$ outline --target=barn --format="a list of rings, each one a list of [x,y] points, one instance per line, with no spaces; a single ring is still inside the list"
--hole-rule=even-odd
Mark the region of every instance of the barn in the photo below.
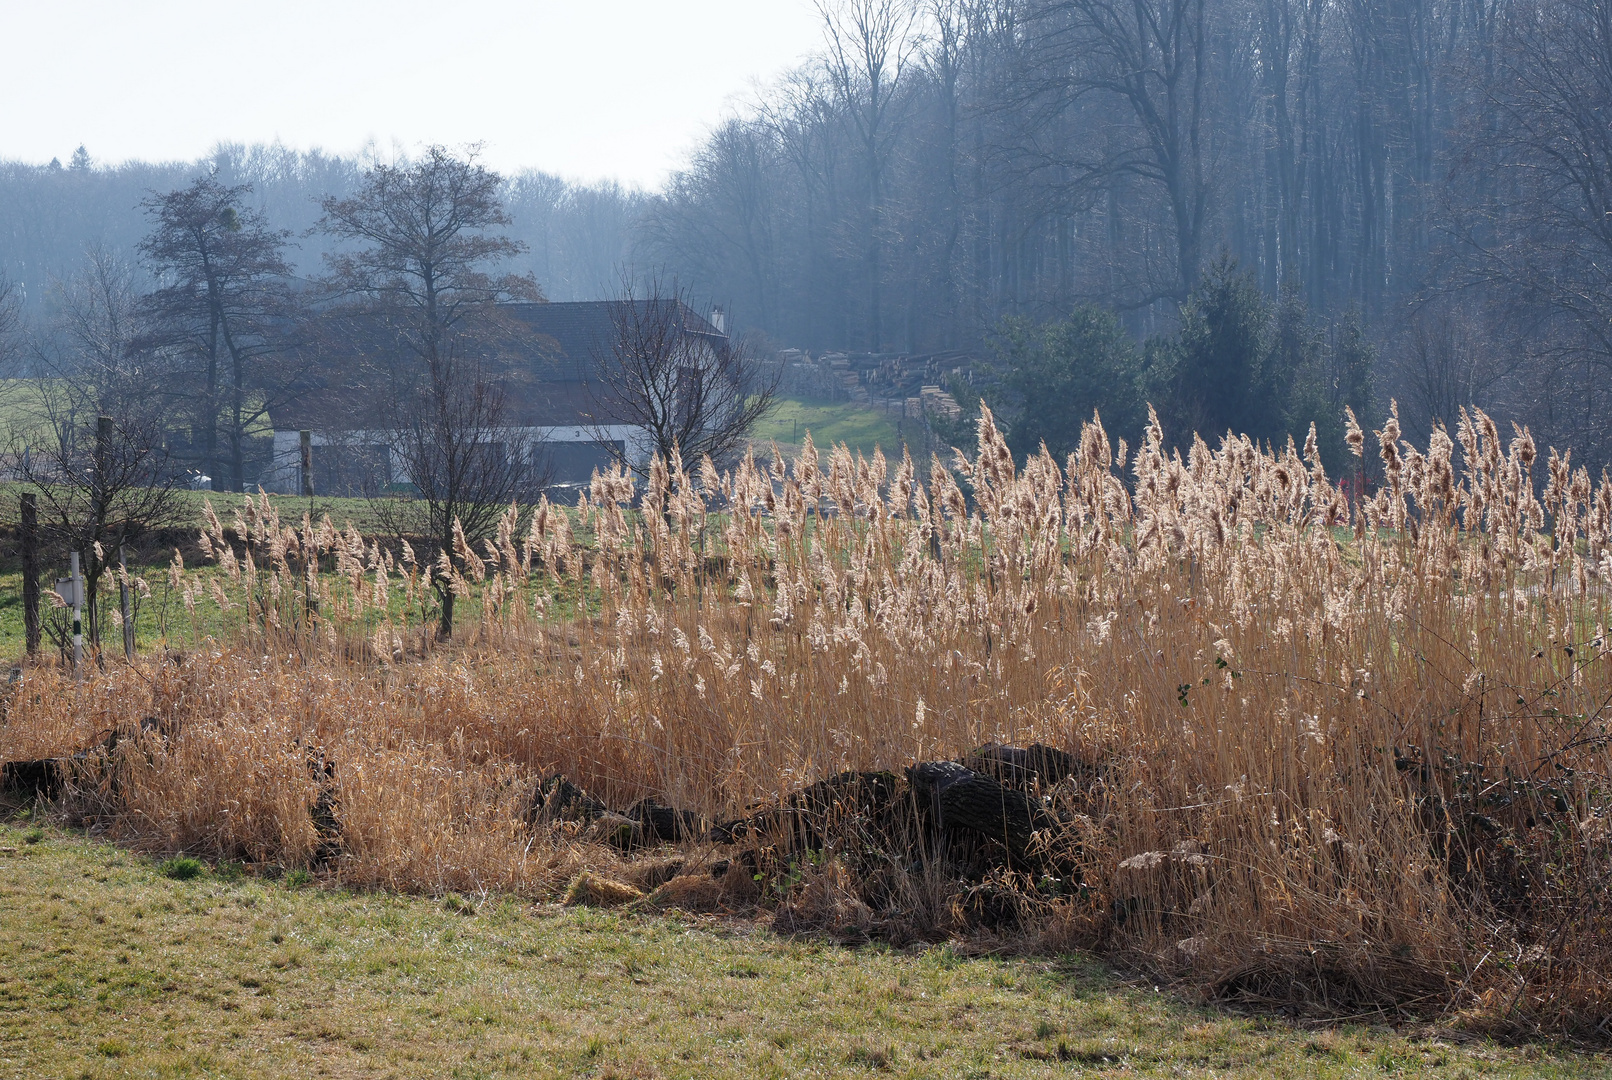
[[[594,470],[610,464],[612,448],[637,464],[647,463],[651,451],[643,429],[632,422],[633,410],[602,391],[601,365],[612,364],[626,305],[676,304],[674,324],[685,337],[714,346],[727,342],[721,308],[707,318],[677,300],[508,303],[497,305],[495,331],[478,336],[475,347],[485,352],[483,370],[494,372],[507,407],[501,431],[502,452],[529,456],[554,488],[587,484]],[[414,361],[396,328],[375,317],[330,315],[314,344],[319,358],[294,399],[270,412],[274,427],[272,459],[260,482],[266,490],[291,494],[301,491],[301,445],[305,431],[311,446],[312,481],[316,494],[357,495],[409,487],[384,424],[378,423],[389,374]]]

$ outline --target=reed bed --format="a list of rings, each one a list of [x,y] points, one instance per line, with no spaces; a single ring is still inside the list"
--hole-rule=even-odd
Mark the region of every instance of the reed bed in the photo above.
[[[555,898],[578,870],[623,871],[615,851],[528,818],[538,780],[559,772],[617,807],[647,794],[718,820],[844,769],[887,769],[959,755],[984,743],[1050,743],[1091,766],[1052,800],[1079,871],[1060,883],[1009,874],[998,884],[1020,896],[1019,944],[1092,947],[1215,994],[1343,1012],[1389,1007],[1499,1030],[1612,1035],[1609,586],[1612,582],[1612,486],[1476,412],[1414,447],[1393,419],[1370,435],[1350,421],[1350,447],[1381,460],[1377,494],[1353,503],[1325,472],[1314,444],[1268,449],[1236,436],[1170,453],[1155,418],[1134,453],[1093,420],[1064,464],[1042,452],[1019,468],[986,411],[972,453],[928,465],[805,448],[796,461],[655,462],[647,483],[601,474],[575,507],[511,508],[496,539],[431,561],[325,522],[282,523],[266,499],[243,501],[229,527],[211,514],[202,542],[218,566],[170,571],[185,604],[240,608],[242,631],[191,653],[110,666],[80,684],[53,668],[31,669],[10,692],[0,758],[65,754],[115,725],[153,716],[171,737],[144,737],[80,762],[81,803],[117,835],[142,846],[297,867],[321,860],[346,882],[409,890],[497,890]],[[942,852],[914,852],[896,892],[909,931],[980,934]],[[765,904],[871,924],[852,862],[829,857],[767,885]],[[482,613],[461,641],[432,640],[432,582],[444,580]]]

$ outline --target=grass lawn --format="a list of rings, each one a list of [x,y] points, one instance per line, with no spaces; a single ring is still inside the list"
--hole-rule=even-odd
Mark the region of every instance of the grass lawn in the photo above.
[[[174,548],[149,545],[142,551],[129,552],[129,574],[146,579],[152,595],[133,599],[137,645],[144,652],[160,642],[176,648],[193,648],[208,635],[222,636],[240,623],[240,613],[225,617],[210,600],[198,604],[194,618],[183,609],[180,596],[168,586],[168,569]],[[226,528],[232,525],[245,497],[240,494],[178,491],[174,528],[180,531],[187,573],[209,575],[217,572],[217,564],[201,559],[194,541],[204,524],[204,507],[208,501]],[[305,512],[316,522],[328,515],[339,529],[351,525],[370,536],[381,527],[371,503],[363,498],[268,496],[285,525],[299,526]],[[22,657],[25,651],[21,561],[16,551],[0,545],[0,663]],[[111,625],[111,613],[119,603],[115,578],[108,574],[99,584],[104,613],[103,646],[114,654],[121,649],[121,632]],[[21,485],[0,484],[0,526],[12,526],[18,521]],[[48,593],[57,579],[67,575],[66,560],[59,551],[46,556],[40,587]],[[48,595],[42,601],[43,619],[65,625],[66,612],[52,607]],[[393,610],[400,611],[402,594],[391,597]],[[49,634],[43,645],[45,653],[53,651]]]
[[[757,427],[751,441],[762,449],[775,440],[788,455],[794,454],[809,429],[817,449],[824,452],[843,441],[853,453],[858,451],[870,456],[877,445],[888,457],[899,458],[904,439],[903,434],[894,418],[865,406],[850,402],[779,398],[774,409]],[[914,420],[914,431],[908,434],[915,439],[920,425]]]
[[[1074,1075],[1211,1076],[1604,1076],[1612,1062],[1535,1047],[1512,1049],[1420,1039],[1365,1025],[1316,1030],[1189,1007],[1149,987],[1125,987],[1090,962],[1079,960],[968,958],[945,946],[914,953],[783,940],[758,927],[691,917],[630,915],[483,898],[437,900],[374,894],[205,869],[189,880],[171,880],[152,861],[72,833],[13,819],[0,827],[0,1076],[39,1078],[257,1076],[518,1077],[1029,1077]]]
[[[310,513],[316,524],[327,513],[339,528],[351,523],[366,533],[380,528],[371,500],[360,498],[317,496],[311,500],[303,496],[271,494],[267,496],[287,525],[300,525],[304,513]],[[174,520],[169,524],[187,530],[199,530],[203,523],[203,505],[210,501],[221,521],[227,526],[234,520],[234,513],[246,496],[231,492],[177,490],[174,494]],[[20,495],[29,488],[19,483],[0,483],[0,523],[13,527],[20,521]],[[43,524],[48,524],[48,508],[41,498],[40,513]],[[259,495],[254,491],[251,497],[256,501]]]

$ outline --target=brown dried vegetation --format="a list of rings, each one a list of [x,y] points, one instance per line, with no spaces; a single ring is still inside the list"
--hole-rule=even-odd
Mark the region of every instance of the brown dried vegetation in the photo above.
[[[1536,495],[1534,445],[1525,430],[1506,441],[1481,412],[1413,448],[1392,420],[1375,436],[1385,478],[1375,497],[1354,506],[1325,474],[1313,444],[1268,452],[1239,437],[1167,454],[1156,420],[1133,456],[1094,423],[1063,467],[1043,453],[1019,470],[986,412],[976,454],[953,470],[836,452],[718,470],[659,461],[641,493],[627,475],[600,476],[571,513],[547,504],[507,517],[497,541],[431,567],[326,524],[285,527],[265,502],[244,504],[233,531],[208,523],[219,572],[172,571],[189,604],[241,605],[247,630],[181,661],[111,668],[79,688],[51,669],[31,670],[11,695],[0,757],[63,755],[145,715],[163,725],[75,763],[78,808],[140,846],[291,866],[320,865],[346,882],[408,890],[559,896],[587,870],[587,892],[651,906],[774,911],[781,929],[824,928],[848,940],[1014,931],[1017,941],[1095,947],[1225,995],[1343,1010],[1387,1004],[1484,1026],[1605,1037],[1612,998],[1607,627],[1612,565],[1612,489],[1551,451]],[[1083,765],[1073,777],[1033,788],[1043,823],[1027,866],[937,844],[932,834],[858,817],[804,844],[687,842],[669,879],[601,842],[596,826],[541,810],[540,780],[560,773],[613,808],[647,797],[728,823],[844,770],[901,770],[994,743],[1062,747]],[[472,640],[434,645],[424,607],[433,573],[482,604]]]

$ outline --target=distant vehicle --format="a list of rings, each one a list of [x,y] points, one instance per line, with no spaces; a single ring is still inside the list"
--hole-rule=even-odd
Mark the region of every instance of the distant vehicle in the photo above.
[[[212,490],[212,478],[195,470],[190,470],[186,475],[186,482],[189,490],[208,491]]]

